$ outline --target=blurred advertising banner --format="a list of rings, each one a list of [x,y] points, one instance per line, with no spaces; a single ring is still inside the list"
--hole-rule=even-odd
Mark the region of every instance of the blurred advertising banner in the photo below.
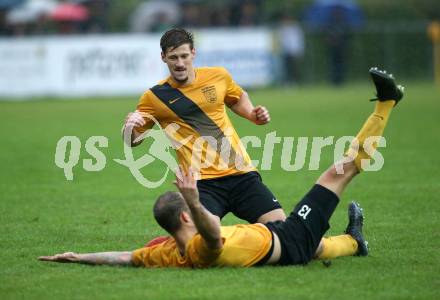
[[[169,75],[166,66],[160,59],[159,34],[151,35],[95,35],[64,37],[60,36],[50,37],[0,39],[0,97],[26,97],[51,95],[64,96],[116,95],[141,93]],[[195,32],[197,54],[196,55],[195,66],[212,66],[221,65],[228,69],[239,84],[246,86],[260,86],[269,84],[273,75],[273,45],[271,32],[263,29],[242,29],[240,30],[203,30]]]
[[[234,79],[238,84],[249,87],[264,86],[270,84],[274,79],[274,53],[272,32],[266,29],[245,28],[229,30],[222,29],[214,30],[204,30],[196,31],[195,34],[197,57],[195,61],[195,66],[223,66],[231,73]]]
[[[24,96],[47,95],[76,96],[121,94],[138,92],[155,83],[158,79],[166,74],[163,64],[160,59],[160,50],[157,36],[113,36],[54,37],[11,39],[0,40],[0,96]]]

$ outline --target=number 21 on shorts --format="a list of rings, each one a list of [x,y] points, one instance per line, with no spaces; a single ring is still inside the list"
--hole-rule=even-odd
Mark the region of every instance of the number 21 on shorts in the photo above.
[[[298,215],[304,219],[305,221],[307,217],[307,216],[311,211],[312,209],[307,205],[303,205],[299,211],[298,210]]]

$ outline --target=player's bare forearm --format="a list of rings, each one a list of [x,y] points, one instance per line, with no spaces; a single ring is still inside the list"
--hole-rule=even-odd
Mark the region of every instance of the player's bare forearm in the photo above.
[[[71,252],[67,252],[62,254],[57,254],[53,256],[43,256],[39,257],[39,260],[46,261],[60,262],[67,263],[74,263],[96,265],[127,266],[132,265],[132,252],[128,251],[124,251],[122,252],[103,252],[93,253],[79,254]]]
[[[128,251],[122,252],[105,252],[95,253],[79,254],[79,263],[98,265],[118,265],[127,266],[132,264],[131,256],[132,252]]]
[[[257,125],[262,125],[266,124],[270,122],[270,116],[268,110],[262,106],[258,106],[254,107],[248,95],[244,90],[239,100],[239,101],[229,107],[233,112],[240,116],[249,120]]]
[[[209,248],[218,249],[222,247],[222,243],[220,229],[220,222],[218,218],[212,214],[201,204],[197,187],[197,184],[191,169],[190,169],[185,172],[180,165],[176,175],[176,181],[175,183],[182,195],[191,212],[191,216],[198,231],[206,242]]]
[[[243,91],[243,92],[239,100],[234,104],[228,107],[234,112],[234,113],[253,122],[254,122],[255,119],[252,113],[254,107],[246,91]]]
[[[186,201],[190,209],[192,217],[196,226],[198,231],[205,240],[210,248],[216,249],[221,248],[222,244],[221,240],[220,223],[218,218],[210,213],[200,202],[197,198],[197,201]]]

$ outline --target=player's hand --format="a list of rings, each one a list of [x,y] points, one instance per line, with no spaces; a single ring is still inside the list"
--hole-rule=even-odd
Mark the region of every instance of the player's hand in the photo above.
[[[176,171],[176,179],[174,183],[177,187],[183,196],[187,201],[198,201],[199,199],[199,195],[197,185],[197,180],[195,180],[194,172],[193,171],[191,167],[190,167],[186,172],[180,164],[178,168]]]
[[[40,256],[38,259],[42,261],[46,261],[61,262],[65,263],[74,262],[78,262],[79,260],[79,255],[75,253],[71,252],[65,252],[67,253],[52,255],[54,256]]]
[[[257,106],[253,109],[252,114],[255,115],[255,119],[254,123],[257,125],[262,125],[266,124],[270,122],[270,115],[268,110],[263,106]]]
[[[137,110],[134,112],[130,112],[127,116],[124,123],[124,127],[133,128],[145,126],[146,122],[139,111]]]

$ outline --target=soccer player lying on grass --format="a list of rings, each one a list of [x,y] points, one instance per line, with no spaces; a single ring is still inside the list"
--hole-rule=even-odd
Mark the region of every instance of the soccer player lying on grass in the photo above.
[[[153,246],[126,252],[111,252],[84,254],[78,254],[70,252],[53,256],[43,256],[38,259],[46,261],[84,263],[88,264],[125,265],[152,267],[177,267],[250,266],[268,264],[289,265],[306,264],[314,258],[326,259],[350,255],[368,255],[367,245],[362,235],[363,217],[361,208],[353,201],[349,206],[349,224],[344,235],[328,238],[321,238],[329,228],[328,222],[336,207],[343,191],[348,184],[361,170],[361,160],[371,158],[363,147],[365,139],[371,136],[381,136],[393,108],[403,96],[403,88],[395,85],[392,76],[376,69],[371,69],[370,73],[376,86],[378,100],[375,111],[368,119],[358,134],[359,150],[352,144],[344,159],[332,166],[322,174],[314,186],[296,206],[288,218],[284,221],[228,226],[221,226],[217,218],[204,208],[200,201],[196,182],[190,169],[186,171],[181,168],[177,171],[176,184],[180,192],[168,192],[159,197],[154,206],[154,214],[158,223],[171,234],[173,238]],[[342,168],[345,172],[337,172]]]

